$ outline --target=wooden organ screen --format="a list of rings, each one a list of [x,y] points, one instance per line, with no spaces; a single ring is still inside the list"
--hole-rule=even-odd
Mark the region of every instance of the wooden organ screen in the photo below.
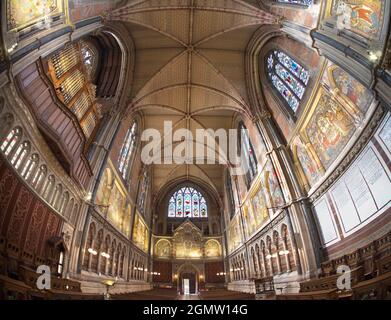
[[[92,84],[87,71],[86,71],[80,45],[78,42],[70,45],[52,55],[48,61],[48,72],[59,99],[77,118],[79,122],[87,141],[87,146],[92,140],[98,126],[100,110],[99,112],[99,106],[95,101],[96,87]]]

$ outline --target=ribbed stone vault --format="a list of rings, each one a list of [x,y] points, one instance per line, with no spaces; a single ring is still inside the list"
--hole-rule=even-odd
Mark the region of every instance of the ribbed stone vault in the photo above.
[[[144,116],[144,127],[163,130],[163,121],[172,121],[175,129],[184,128],[190,129],[194,136],[196,128],[229,129],[236,114],[251,117],[251,109],[245,84],[244,59],[247,44],[254,32],[262,25],[276,23],[277,18],[244,1],[234,0],[144,0],[140,1],[130,1],[124,6],[110,13],[108,19],[123,22],[127,25],[135,43],[136,51],[134,78],[127,113],[139,112]],[[154,165],[154,191],[156,195],[162,187],[173,180],[186,178],[190,180],[196,178],[208,184],[220,195],[223,189],[222,165],[199,165],[195,164],[171,165]]]

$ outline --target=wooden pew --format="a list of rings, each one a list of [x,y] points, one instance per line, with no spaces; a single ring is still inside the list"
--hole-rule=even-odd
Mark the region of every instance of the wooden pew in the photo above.
[[[375,300],[384,299],[391,300],[391,272],[388,272],[377,277],[369,280],[363,281],[357,284],[352,288],[353,294],[353,299],[358,300]]]
[[[278,295],[276,296],[276,300],[337,300],[339,297],[338,290],[336,289],[331,289],[327,290],[315,291],[310,292],[296,293],[289,293]]]
[[[337,290],[337,280],[342,274],[335,274],[328,276],[314,279],[300,283],[300,292],[311,292],[318,291],[318,292],[326,290]],[[351,284],[352,286],[358,283],[362,278],[362,267],[358,267],[355,269],[351,270]]]

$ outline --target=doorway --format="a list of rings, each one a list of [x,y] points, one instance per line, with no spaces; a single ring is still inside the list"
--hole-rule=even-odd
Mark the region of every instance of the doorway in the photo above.
[[[189,279],[185,278],[183,280],[183,291],[184,295],[189,295],[190,293],[190,283]]]
[[[196,274],[192,272],[185,272],[187,273],[182,273],[180,279],[180,290],[181,294],[189,295],[190,294],[197,294],[197,289]]]

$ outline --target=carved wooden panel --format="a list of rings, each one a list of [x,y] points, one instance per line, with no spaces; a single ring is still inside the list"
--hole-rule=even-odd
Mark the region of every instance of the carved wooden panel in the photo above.
[[[13,171],[4,160],[0,156],[0,239],[4,239],[5,245],[0,247],[8,257],[13,259],[7,261],[8,266],[8,270],[18,271],[16,264],[13,269],[11,263],[22,262],[22,265],[35,266],[46,262],[45,252],[47,245],[49,239],[55,236],[60,236],[63,220],[56,214],[39,198],[26,187],[22,181]]]

